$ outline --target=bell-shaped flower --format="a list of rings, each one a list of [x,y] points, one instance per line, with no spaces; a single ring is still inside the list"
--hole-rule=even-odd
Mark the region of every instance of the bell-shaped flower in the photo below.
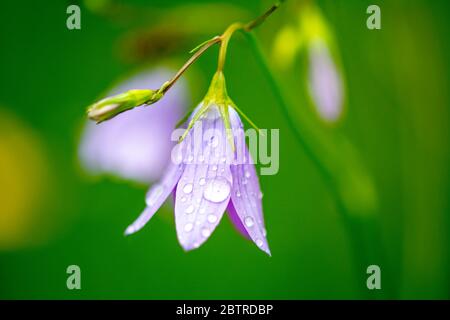
[[[317,6],[306,1],[304,4],[299,5],[298,24],[292,25],[285,25],[278,33],[275,38],[273,50],[273,60],[279,68],[285,71],[290,70],[295,70],[295,64],[302,53],[306,56],[299,61],[306,61],[304,70],[306,71],[305,81],[299,82],[306,85],[307,95],[319,117],[326,122],[331,123],[336,122],[342,118],[344,111],[344,106],[345,90],[343,71],[340,67],[340,61],[337,43],[331,27]]]
[[[243,235],[250,239],[262,250],[270,255],[262,209],[262,195],[254,164],[246,146],[242,122],[236,110],[240,112],[226,94],[225,81],[222,73],[218,72],[214,77],[207,95],[191,115],[187,129],[182,131],[181,141],[172,152],[172,159],[161,181],[150,189],[146,197],[146,209],[125,231],[127,235],[138,231],[148,222],[168,197],[173,193],[175,200],[175,216],[176,230],[180,244],[186,250],[191,250],[199,247],[208,239],[219,223],[226,211],[237,228]]]

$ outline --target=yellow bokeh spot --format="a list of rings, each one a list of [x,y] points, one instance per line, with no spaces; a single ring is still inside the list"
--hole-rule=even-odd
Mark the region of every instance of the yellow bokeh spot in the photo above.
[[[313,42],[319,39],[326,43],[331,41],[331,34],[327,23],[319,9],[313,5],[305,5],[300,12],[299,20],[300,24],[300,28],[304,36],[308,42]]]
[[[45,219],[42,219],[42,207],[45,197],[48,193],[48,176],[49,172],[43,150],[41,141],[33,130],[6,110],[0,108],[0,250],[11,250],[38,243],[41,233],[37,229]]]
[[[273,60],[280,68],[285,69],[293,64],[297,53],[301,46],[302,39],[298,31],[294,28],[290,26],[286,26],[280,30],[276,36],[273,49]]]

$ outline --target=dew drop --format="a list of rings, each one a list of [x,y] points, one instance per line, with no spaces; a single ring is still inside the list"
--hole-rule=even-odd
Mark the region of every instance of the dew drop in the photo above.
[[[203,184],[204,186],[206,182],[205,178],[201,178],[199,181],[199,185],[203,186]]]
[[[190,183],[186,184],[183,188],[183,192],[187,194],[191,193],[193,189],[193,185]]]
[[[218,168],[217,165],[213,165],[212,169],[213,171],[217,171]]]
[[[237,190],[236,195],[237,197],[241,197],[241,193],[238,191]]]
[[[245,174],[244,174],[246,178],[250,178],[250,172],[246,171]]]
[[[247,227],[252,227],[254,224],[254,219],[252,217],[248,216],[246,218],[245,216],[244,222]]]
[[[184,227],[184,231],[187,232],[191,232],[193,228],[193,224],[191,223],[187,223]]]
[[[205,207],[204,209],[203,207],[199,209],[199,213],[202,214],[206,213],[205,212]]]
[[[181,202],[185,202],[187,199],[187,198],[183,196],[181,199]]]
[[[219,141],[218,137],[214,135],[215,136],[212,136],[208,142],[208,146],[209,144],[212,148],[216,148],[218,146],[219,142]]]
[[[263,194],[264,193],[260,192],[258,194],[258,199],[262,199],[263,198]]]
[[[203,162],[204,160],[204,156],[203,155],[199,155],[198,160],[199,162]]]
[[[226,179],[222,177],[216,177],[218,178],[208,180],[208,181],[205,187],[203,195],[206,200],[213,202],[218,203],[222,202],[227,199],[230,193],[231,189],[230,183]]]
[[[203,228],[201,231],[202,236],[206,238],[210,236],[211,232],[208,228]]]
[[[266,237],[267,235],[267,231],[264,227],[263,229],[263,236]]]
[[[194,160],[194,157],[191,155],[190,155],[187,160],[188,160],[189,164],[190,163]]]
[[[209,216],[208,214],[207,220],[208,218],[208,222],[213,223],[215,223],[217,220],[217,216],[216,216],[212,214],[210,214]]]
[[[180,153],[176,155],[175,160],[173,157],[172,160],[175,165],[176,164],[180,164],[183,160],[183,155]],[[181,166],[180,167],[181,169]]]
[[[186,214],[190,214],[193,213],[194,209],[194,206],[193,205],[189,205],[186,209],[185,212]]]
[[[262,247],[263,245],[263,241],[260,239],[256,239],[256,243],[258,247]]]

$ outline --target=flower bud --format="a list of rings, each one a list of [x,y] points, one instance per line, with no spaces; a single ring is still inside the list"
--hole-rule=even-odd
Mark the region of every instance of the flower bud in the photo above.
[[[100,100],[89,107],[87,111],[89,118],[99,123],[110,119],[123,112],[144,104],[152,104],[158,101],[163,95],[162,93],[157,90],[143,89],[138,90],[130,90],[126,92]]]

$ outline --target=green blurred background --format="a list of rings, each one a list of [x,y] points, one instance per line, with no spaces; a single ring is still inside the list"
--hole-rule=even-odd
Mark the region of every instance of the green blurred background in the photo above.
[[[177,242],[171,205],[167,204],[140,233],[128,238],[123,237],[123,230],[143,208],[146,187],[110,178],[93,178],[84,173],[77,159],[77,149],[87,106],[123,75],[147,65],[168,64],[178,66],[189,57],[188,51],[202,40],[219,33],[231,22],[256,16],[270,5],[270,1],[228,1],[224,9],[217,1],[133,1],[100,1],[78,2],[81,8],[81,30],[66,29],[66,7],[73,2],[2,1],[0,14],[0,299],[42,298],[201,299],[226,298],[267,299],[363,298],[450,298],[449,260],[449,92],[449,1],[376,1],[382,11],[382,30],[371,31],[366,28],[366,8],[374,1],[358,0],[328,0],[316,1],[336,36],[346,77],[347,93],[347,113],[340,129],[356,147],[374,180],[378,194],[376,217],[380,221],[383,242],[370,244],[385,252],[388,265],[382,265],[382,291],[361,290],[361,278],[366,276],[366,268],[354,268],[348,235],[324,181],[293,135],[245,40],[239,35],[232,41],[226,68],[229,93],[233,99],[261,128],[280,128],[280,171],[276,176],[261,176],[265,217],[272,257],[268,257],[236,233],[228,219],[224,219],[211,237],[200,249],[185,254]],[[192,104],[201,100],[216,66],[217,47],[203,56],[187,76]],[[277,30],[294,15],[287,4],[256,31],[268,56]],[[66,267],[72,263],[81,267],[82,290],[69,291],[66,287]],[[292,98],[303,84],[299,70],[298,82],[290,81],[282,87]],[[215,18],[205,13],[220,9]],[[176,19],[183,19],[182,33]],[[170,15],[174,19],[167,23],[165,17]]]

